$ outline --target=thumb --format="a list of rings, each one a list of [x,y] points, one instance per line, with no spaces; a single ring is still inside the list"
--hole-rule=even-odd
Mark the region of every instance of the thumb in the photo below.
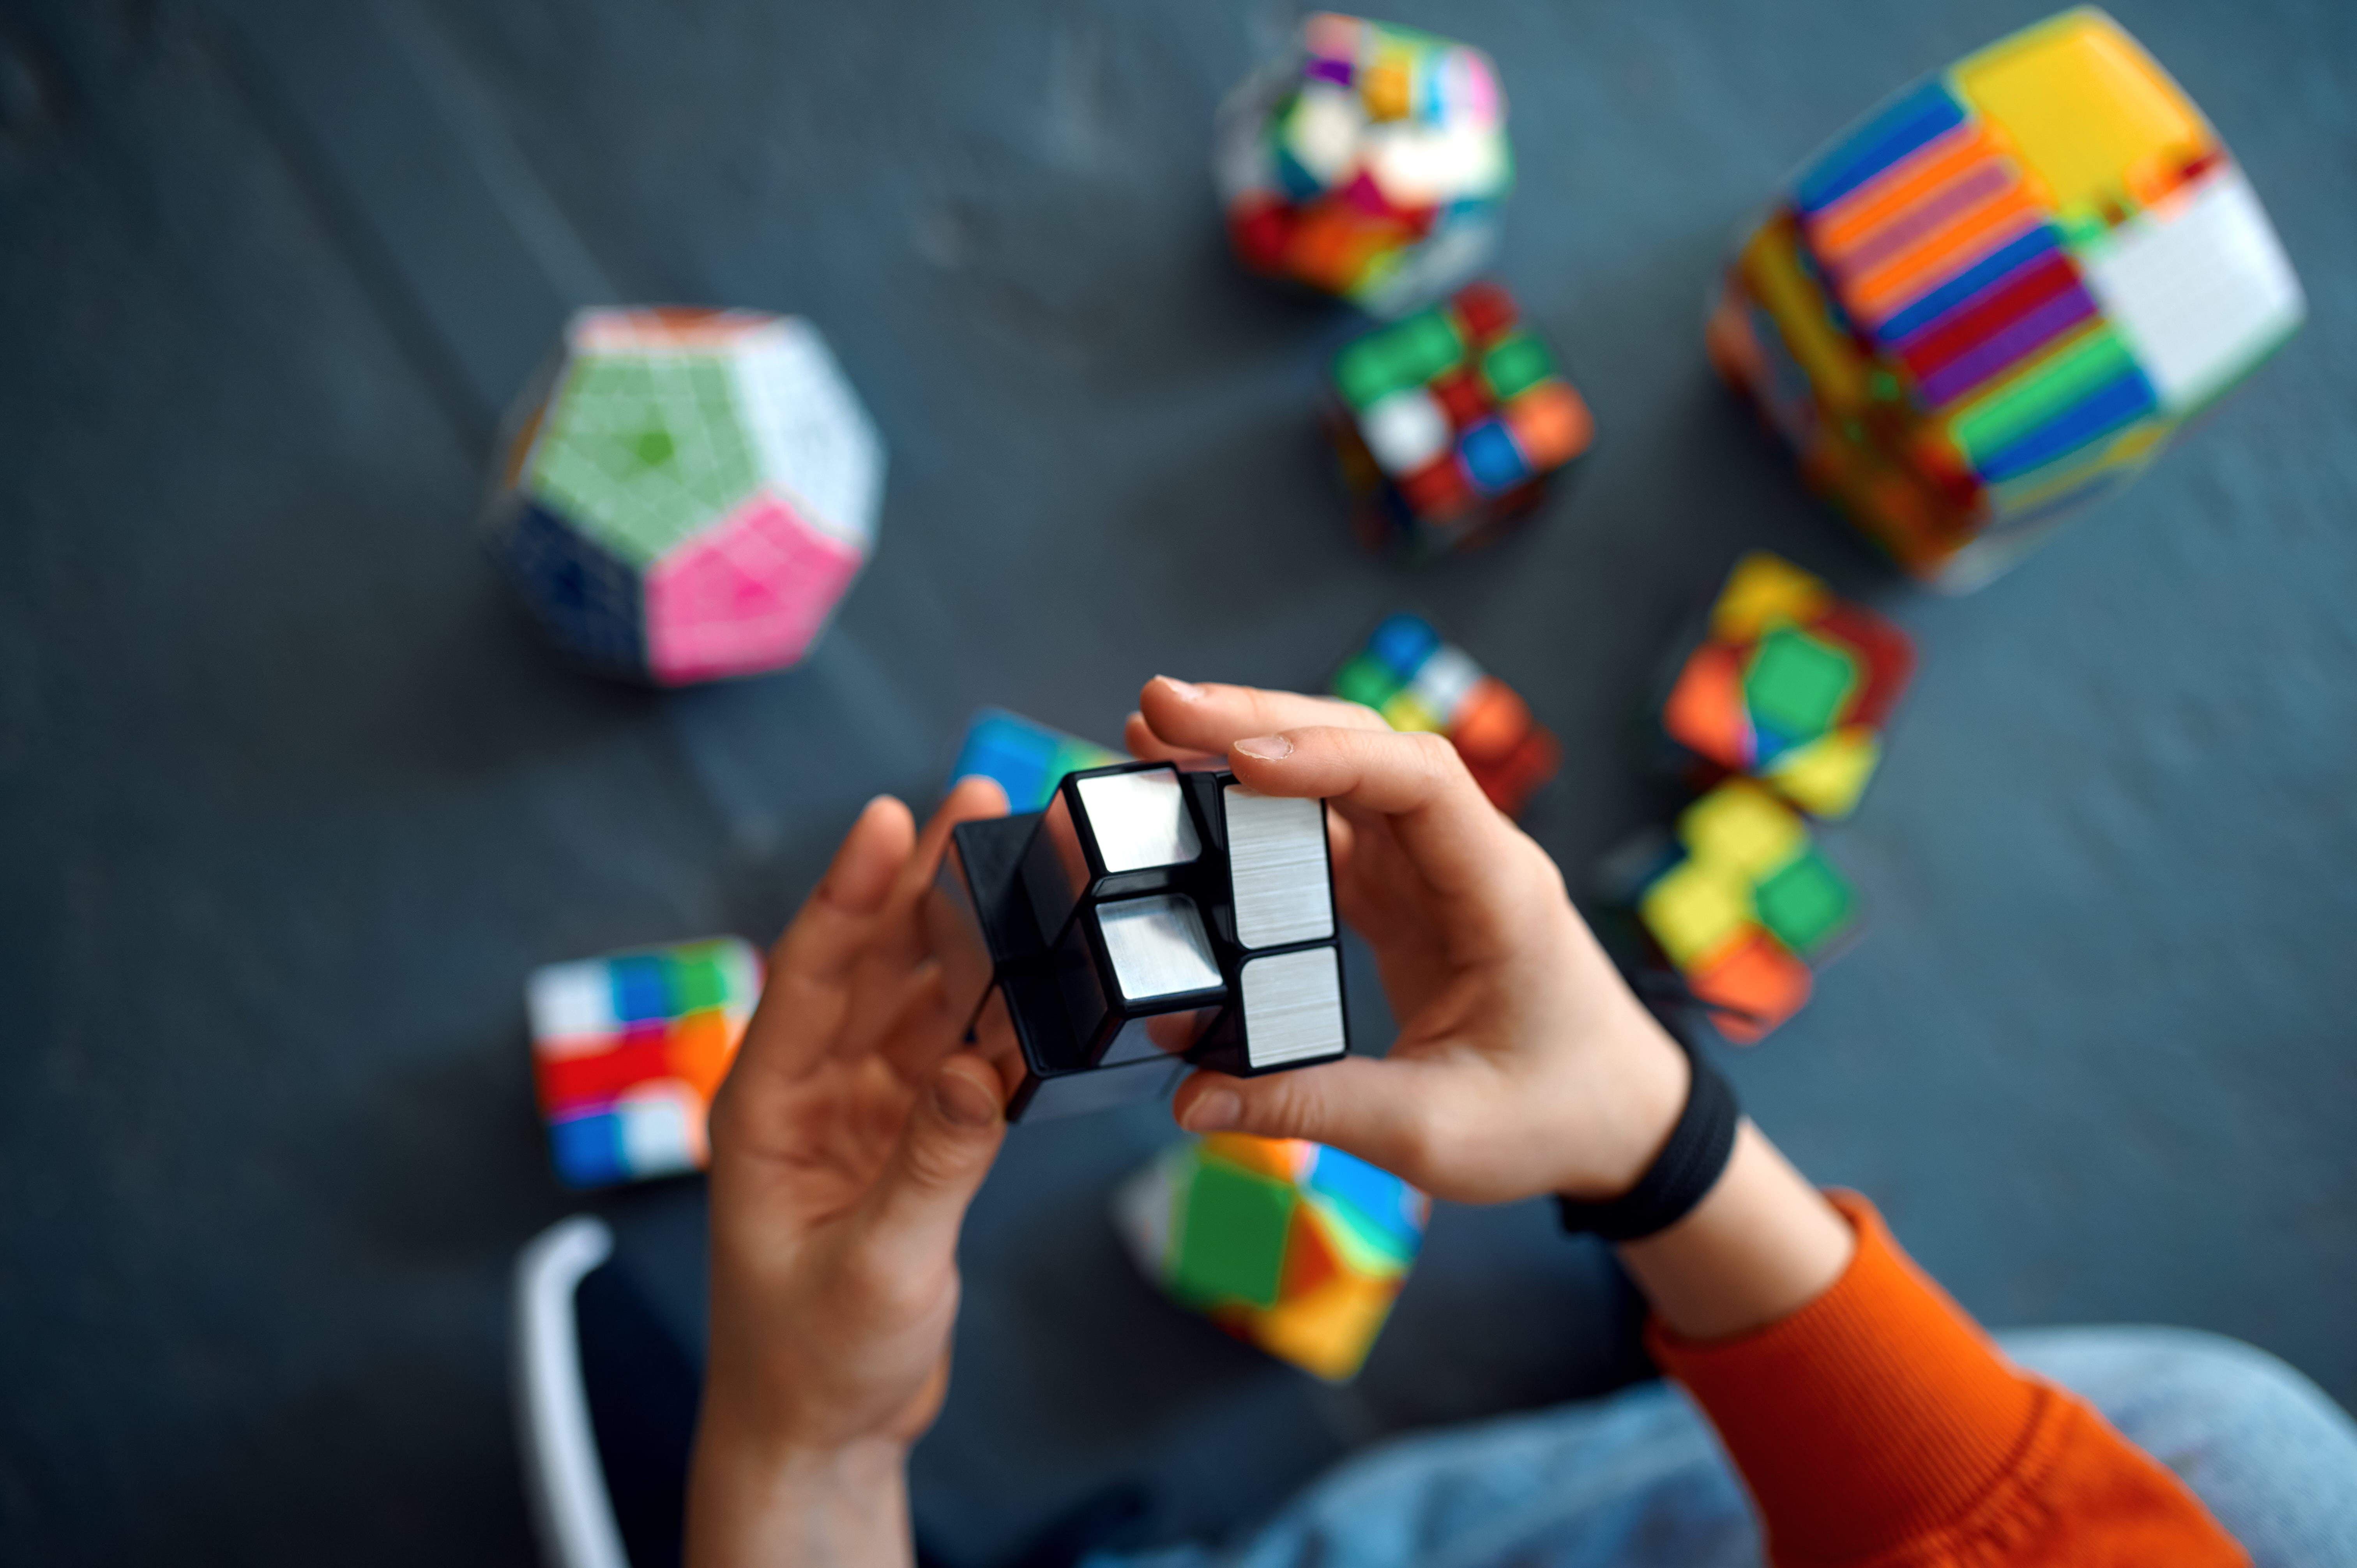
[[[899,1142],[867,1199],[871,1233],[877,1245],[914,1268],[953,1255],[965,1210],[990,1168],[1004,1137],[1003,1092],[995,1071],[973,1052],[952,1053],[916,1098]]]
[[[1305,1139],[1330,1145],[1422,1186],[1431,1154],[1429,1104],[1417,1063],[1349,1057],[1315,1067],[1244,1079],[1200,1070],[1174,1096],[1173,1113],[1182,1129],[1198,1133],[1230,1131],[1266,1137]]]

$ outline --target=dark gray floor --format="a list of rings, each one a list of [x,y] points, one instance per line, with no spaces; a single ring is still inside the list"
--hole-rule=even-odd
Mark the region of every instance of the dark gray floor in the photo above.
[[[1920,637],[1923,670],[1867,808],[1829,843],[1871,898],[1876,929],[1800,1021],[1730,1068],[1759,1116],[1814,1175],[1872,1193],[1921,1259],[1991,1323],[2173,1320],[2250,1337],[2357,1401],[2356,1063],[2345,996],[2357,924],[2357,14],[2328,1],[2116,7],[2221,124],[2269,203],[2312,298],[2306,333],[2141,487],[1996,588],[1955,602],[1900,591],[1804,496],[1707,379],[1697,344],[1702,294],[1731,229],[1789,164],[1890,86],[2040,13],[2029,0],[1932,7],[1474,3],[1400,8],[1500,54],[1523,174],[1501,269],[1590,393],[1603,442],[1579,489],[1516,543],[1415,576],[1354,555],[1307,415],[1320,360],[1349,322],[1262,294],[1224,264],[1203,163],[1212,103],[1291,16],[1281,5],[870,5],[49,0],[0,5],[0,1547],[8,1561],[516,1562],[528,1551],[503,1385],[505,1267],[529,1233],[576,1206],[549,1181],[530,1101],[519,982],[534,962],[722,929],[772,933],[867,794],[931,795],[966,713],[989,701],[1105,737],[1152,671],[1312,685],[1383,610],[1419,604],[1526,693],[1569,743],[1567,778],[1534,825],[1568,868],[1659,811],[1628,737],[1665,639],[1744,545],[1768,543],[1882,601]],[[1127,1273],[1099,1219],[1103,1187],[1168,1133],[1146,1112],[1020,1133],[974,1213],[957,1390],[917,1469],[928,1529],[975,1563],[1091,1487],[1151,1468],[1179,1527],[1239,1518],[1370,1434],[1568,1395],[1621,1376],[1627,1310],[1598,1256],[1555,1239],[1536,1208],[1439,1213],[1427,1259],[1362,1384],[1324,1391],[1162,1307]],[[510,612],[469,532],[489,422],[574,303],[598,298],[702,300],[803,311],[827,330],[893,446],[883,549],[814,659],[789,676],[665,698],[606,688],[554,666]],[[658,1271],[697,1248],[692,1187],[609,1203]]]

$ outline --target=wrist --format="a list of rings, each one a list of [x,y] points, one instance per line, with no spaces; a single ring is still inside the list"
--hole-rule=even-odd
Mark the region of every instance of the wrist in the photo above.
[[[910,1560],[906,1489],[907,1444],[892,1438],[871,1437],[834,1444],[806,1443],[736,1418],[724,1406],[706,1409],[699,1422],[691,1470],[688,1517],[688,1561],[697,1568],[756,1562],[905,1563]]]
[[[1684,1109],[1692,1082],[1692,1066],[1685,1053],[1651,1015],[1632,1002],[1612,1026],[1606,1079],[1594,1091],[1597,1104],[1606,1108],[1604,1122],[1584,1153],[1581,1168],[1555,1187],[1559,1196],[1582,1203],[1608,1203],[1627,1195],[1661,1156]]]

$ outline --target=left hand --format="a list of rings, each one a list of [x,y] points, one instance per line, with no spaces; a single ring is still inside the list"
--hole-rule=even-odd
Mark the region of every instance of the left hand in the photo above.
[[[863,1558],[906,1555],[902,1460],[942,1406],[959,1286],[954,1251],[965,1209],[991,1165],[1005,1131],[1001,1081],[977,1053],[958,1049],[971,1000],[947,997],[925,936],[920,909],[953,823],[1006,811],[996,784],[965,780],[920,834],[906,806],[887,797],[871,801],[849,832],[823,881],[772,950],[764,995],[713,1112],[711,1347],[691,1486],[689,1544],[692,1561],[800,1560],[830,1546]]]

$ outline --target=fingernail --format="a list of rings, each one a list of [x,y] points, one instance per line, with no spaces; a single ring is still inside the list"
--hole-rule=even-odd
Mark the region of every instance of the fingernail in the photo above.
[[[1200,700],[1203,693],[1200,687],[1192,683],[1165,675],[1155,677],[1180,700],[1191,703]]]
[[[985,1090],[960,1073],[944,1072],[936,1079],[933,1090],[935,1103],[945,1119],[955,1125],[967,1128],[977,1128],[988,1125],[998,1115],[998,1107]]]
[[[1234,743],[1233,749],[1246,756],[1264,760],[1279,760],[1292,754],[1294,747],[1289,739],[1281,734],[1244,739]]]
[[[1185,1130],[1196,1133],[1211,1133],[1232,1129],[1240,1123],[1243,1109],[1240,1098],[1233,1090],[1214,1088],[1204,1092],[1192,1102],[1182,1123]]]

